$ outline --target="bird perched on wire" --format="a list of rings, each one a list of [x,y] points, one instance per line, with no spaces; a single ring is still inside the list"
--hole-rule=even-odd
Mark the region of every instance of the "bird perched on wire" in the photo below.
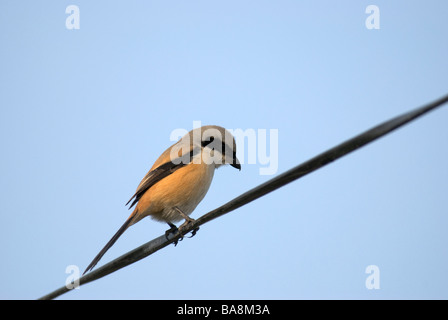
[[[178,232],[183,236],[182,230],[195,220],[189,216],[204,197],[208,190],[214,175],[214,170],[222,165],[229,164],[233,167],[241,170],[241,165],[236,156],[236,144],[233,135],[227,130],[218,126],[204,126],[190,131],[176,143],[163,152],[139,184],[136,191],[126,205],[131,203],[129,209],[135,205],[135,209],[121,227],[87,267],[83,274],[93,269],[105,253],[130,226],[149,216],[156,220],[166,222],[170,227],[166,234]],[[183,219],[186,221],[178,228],[173,224]],[[193,230],[193,235],[196,233],[197,229]]]

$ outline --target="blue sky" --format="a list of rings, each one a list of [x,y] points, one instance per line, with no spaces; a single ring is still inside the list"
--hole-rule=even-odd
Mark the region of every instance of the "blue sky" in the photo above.
[[[231,129],[278,130],[278,173],[282,172],[384,120],[435,99],[448,92],[447,2],[441,1],[55,1],[36,2],[8,0],[0,3],[0,96],[1,196],[0,235],[1,272],[0,299],[35,299],[65,284],[67,265],[78,265],[82,271],[130,214],[124,205],[159,154],[172,144],[169,138],[175,128],[192,129],[194,120]],[[448,299],[447,201],[448,111],[446,106],[300,180],[205,225],[194,238],[166,248],[137,263],[61,297],[65,299],[383,299]],[[220,168],[205,199],[191,216],[198,217],[272,177],[258,174],[262,163],[244,164],[241,173],[230,167]],[[168,226],[146,219],[129,229],[103,258],[104,263],[164,233]],[[65,8],[72,3],[80,8],[80,30],[67,30]],[[365,8],[374,3],[380,10],[380,30],[367,30]],[[380,289],[367,290],[365,269],[372,264],[380,269]]]

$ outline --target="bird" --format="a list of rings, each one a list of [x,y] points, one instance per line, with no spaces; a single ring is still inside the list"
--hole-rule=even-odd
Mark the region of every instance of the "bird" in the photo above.
[[[126,204],[130,204],[129,209],[136,207],[124,223],[92,261],[85,270],[83,275],[94,268],[103,256],[114,244],[123,233],[130,227],[146,217],[150,217],[157,221],[166,222],[170,227],[165,234],[179,232],[183,238],[182,230],[195,221],[190,215],[205,196],[211,184],[215,169],[227,164],[241,171],[241,165],[236,155],[236,142],[230,131],[222,127],[214,125],[206,125],[192,130],[186,134],[177,142],[164,151],[159,157],[137,187],[136,191]],[[183,220],[186,220],[178,229],[174,223]],[[192,231],[193,237],[199,228]]]

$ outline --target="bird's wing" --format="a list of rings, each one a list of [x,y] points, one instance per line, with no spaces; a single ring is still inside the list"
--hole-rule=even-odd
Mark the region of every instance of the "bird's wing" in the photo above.
[[[183,156],[173,160],[169,160],[149,171],[142,180],[139,185],[136,191],[129,201],[125,204],[128,205],[132,201],[129,209],[133,207],[140,199],[147,190],[159,181],[175,172],[177,170],[185,166],[191,162],[193,157],[197,154],[201,152],[200,148],[191,148],[190,153]]]

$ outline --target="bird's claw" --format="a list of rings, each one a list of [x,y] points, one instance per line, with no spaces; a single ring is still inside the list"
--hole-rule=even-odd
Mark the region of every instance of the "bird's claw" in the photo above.
[[[176,235],[179,231],[179,229],[173,224],[169,224],[171,228],[165,231],[165,236],[166,240],[170,240],[169,237],[170,234]],[[179,240],[178,238],[174,243],[175,245],[176,246]]]
[[[178,242],[183,240],[184,236],[189,232],[185,233],[183,231],[184,229],[188,229],[189,224],[194,224],[195,220],[191,218],[187,215],[181,210],[177,207],[173,207],[185,220],[185,222],[178,228],[173,224],[170,222],[168,222],[170,229],[165,232],[165,234],[168,241],[168,234],[171,233],[180,235],[180,237],[174,241],[174,244],[176,247]],[[190,237],[188,238],[190,238],[194,237],[199,229],[199,227],[195,227],[191,232],[192,233]]]
[[[194,221],[187,221],[189,222],[183,224],[178,228],[173,225],[171,228],[165,231],[165,236],[167,240],[171,240],[169,238],[170,233],[171,234],[175,235],[173,236],[180,235],[180,237],[173,242],[176,247],[178,243],[178,242],[183,240],[187,233],[184,233],[183,230],[187,228],[188,224],[192,223]],[[194,237],[199,229],[199,227],[197,227],[191,231],[191,236],[187,237],[190,238]]]
[[[183,231],[183,230],[188,228],[189,225],[195,222],[195,220],[191,218],[188,218],[178,229],[179,234],[181,234],[181,238],[182,238],[189,232],[185,233]],[[190,237],[188,238],[190,238],[194,237],[199,229],[199,227],[195,227],[191,232],[192,233]]]
[[[199,229],[199,227],[197,227],[191,231],[191,236],[188,238],[190,238],[194,237]]]

